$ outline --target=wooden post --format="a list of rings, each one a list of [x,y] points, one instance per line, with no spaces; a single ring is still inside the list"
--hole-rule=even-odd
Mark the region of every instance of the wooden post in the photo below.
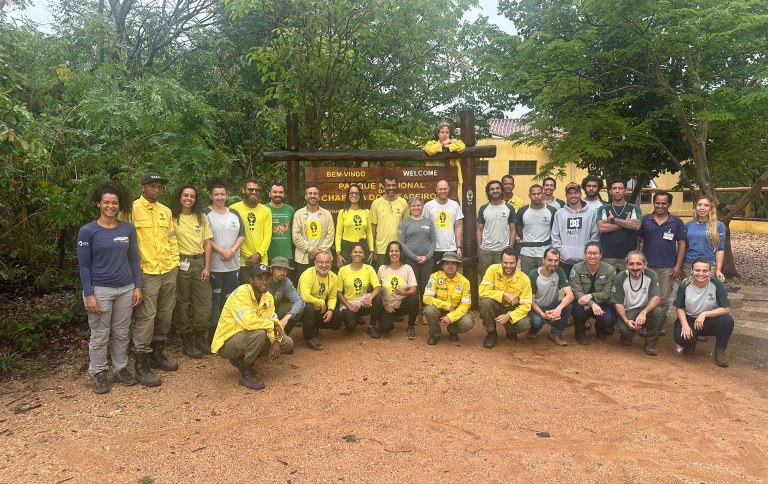
[[[479,301],[478,292],[478,251],[476,235],[476,216],[478,199],[476,185],[476,158],[463,159],[461,165],[463,183],[462,197],[463,225],[463,274],[470,282],[472,302],[473,309],[477,307]],[[461,112],[460,124],[461,128],[461,138],[467,147],[475,147],[475,120],[473,111],[466,110]]]
[[[299,160],[288,161],[287,172],[287,180],[286,187],[288,204],[297,209],[300,197],[301,186],[299,182],[300,164]],[[287,151],[299,152],[299,146],[298,117],[294,111],[286,115],[287,135]]]

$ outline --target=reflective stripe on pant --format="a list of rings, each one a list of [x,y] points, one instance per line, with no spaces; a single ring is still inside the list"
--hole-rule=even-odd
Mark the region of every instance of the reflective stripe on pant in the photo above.
[[[87,313],[90,330],[89,349],[89,371],[91,375],[109,369],[107,358],[108,349],[111,355],[113,375],[127,366],[128,362],[128,355],[129,335],[134,289],[134,284],[115,288],[94,286],[94,294],[100,310],[100,314]]]

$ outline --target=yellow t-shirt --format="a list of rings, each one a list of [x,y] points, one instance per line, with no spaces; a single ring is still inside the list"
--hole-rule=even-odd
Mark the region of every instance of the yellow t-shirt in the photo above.
[[[399,197],[394,202],[390,202],[381,197],[377,197],[373,202],[370,210],[371,220],[371,224],[376,224],[375,250],[377,254],[385,254],[388,243],[392,241],[398,240],[398,231],[401,221],[410,215],[409,213],[407,201]]]
[[[232,205],[229,209],[236,211],[240,216],[245,226],[245,231],[246,237],[244,242],[241,246],[241,266],[246,266],[246,260],[253,254],[258,252],[261,256],[261,264],[268,264],[267,252],[271,243],[272,235],[272,211],[264,205],[260,203],[254,208],[248,207],[244,202],[240,201]]]
[[[370,221],[370,210],[366,209],[359,209],[355,210],[340,210],[338,214],[336,226],[336,249],[341,251],[342,240],[350,242],[355,242],[367,240],[369,250],[373,250],[373,236]]]
[[[213,237],[207,217],[203,215],[200,222],[196,214],[180,214],[178,220],[173,218],[173,224],[178,244],[180,254],[191,255],[204,254],[204,241]]]
[[[364,264],[360,270],[356,271],[352,269],[351,265],[344,266],[339,270],[337,288],[344,296],[349,301],[354,301],[358,299],[368,292],[370,286],[374,288],[380,287],[380,282],[376,273],[370,265]]]

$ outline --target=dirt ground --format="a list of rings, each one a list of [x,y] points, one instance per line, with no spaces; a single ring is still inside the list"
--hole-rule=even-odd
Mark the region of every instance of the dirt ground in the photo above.
[[[160,374],[164,384],[157,388],[115,386],[109,395],[94,395],[84,369],[85,351],[50,375],[31,380],[4,382],[0,398],[0,482],[290,482],[714,482],[762,482],[768,479],[768,373],[755,368],[738,350],[729,349],[731,368],[720,369],[712,361],[713,342],[699,344],[696,355],[675,356],[670,336],[661,338],[658,358],[644,356],[640,337],[630,349],[618,346],[616,336],[584,347],[575,344],[571,329],[566,333],[571,346],[558,348],[543,335],[516,343],[503,339],[493,351],[482,348],[483,329],[479,324],[456,344],[443,337],[435,348],[426,345],[426,326],[418,325],[418,340],[406,341],[402,322],[393,334],[372,341],[362,329],[350,336],[327,330],[320,335],[326,350],[315,353],[304,346],[299,330],[294,331],[296,353],[257,365],[268,388],[254,393],[238,385],[235,369],[215,355],[194,361],[180,355],[178,343],[169,352],[182,363],[179,372]],[[764,353],[766,340],[753,338],[750,343]]]

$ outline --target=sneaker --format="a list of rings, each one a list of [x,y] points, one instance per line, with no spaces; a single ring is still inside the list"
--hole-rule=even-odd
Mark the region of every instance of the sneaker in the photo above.
[[[449,332],[449,337],[447,338],[451,341],[459,341],[459,337],[458,334]]]
[[[407,330],[406,331],[406,338],[409,340],[415,340],[416,338],[415,326],[408,326]]]
[[[563,335],[555,335],[550,333],[549,338],[552,341],[557,345],[560,346],[568,346],[568,344],[563,337]]]
[[[132,386],[137,384],[137,382],[133,375],[131,375],[127,368],[120,369],[120,371],[113,375],[113,381],[118,382],[126,386]]]
[[[323,350],[323,347],[316,335],[306,340],[306,345],[311,349],[317,351]]]
[[[494,332],[488,332],[485,337],[484,342],[483,344],[484,348],[491,349],[495,347],[497,342],[497,334],[494,330]]]
[[[370,337],[374,339],[379,339],[380,335],[376,330],[373,325],[369,325],[367,329],[367,332]]]
[[[105,394],[110,392],[110,386],[107,377],[107,371],[104,370],[93,375],[94,379],[93,391],[97,394]]]
[[[694,354],[696,349],[697,341],[695,338],[692,344],[688,346],[683,348],[683,353],[686,354]]]

